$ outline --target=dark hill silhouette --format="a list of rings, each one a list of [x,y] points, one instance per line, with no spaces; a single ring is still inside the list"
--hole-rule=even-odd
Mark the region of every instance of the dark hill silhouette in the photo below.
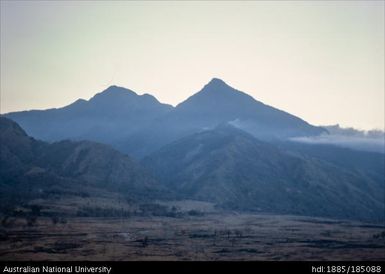
[[[152,170],[159,180],[166,186],[189,198],[213,202],[225,208],[289,214],[370,220],[383,220],[384,206],[384,183],[377,179],[368,177],[361,172],[351,168],[344,168],[317,158],[281,149],[269,143],[258,140],[251,135],[245,132],[228,125],[222,125],[214,129],[202,131],[183,138],[166,146],[143,160],[145,166]]]
[[[48,194],[53,189],[62,189],[62,193],[70,192],[80,193],[87,187],[96,188],[103,192],[118,192],[130,198],[139,200],[152,199],[161,195],[167,195],[154,178],[137,163],[125,155],[103,144],[87,141],[76,142],[72,141],[62,141],[50,144],[30,138],[15,122],[0,116],[0,181],[1,197],[4,204],[8,201],[23,203],[27,200],[37,199],[41,197],[54,198]]]

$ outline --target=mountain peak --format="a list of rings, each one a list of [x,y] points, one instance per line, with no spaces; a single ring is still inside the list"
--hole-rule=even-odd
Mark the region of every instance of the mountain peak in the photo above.
[[[226,84],[222,79],[214,77],[214,78],[211,79],[209,83],[210,85],[210,83],[213,84]]]
[[[118,93],[120,94],[127,93],[125,94],[130,93],[136,94],[135,92],[129,89],[122,87],[114,85],[112,85],[110,86],[99,94],[110,93]]]
[[[125,98],[128,95],[137,95],[135,92],[129,89],[122,87],[114,85],[111,85],[106,89],[99,93],[98,93],[92,97],[90,101],[101,100],[112,100],[116,99],[117,100],[121,100],[121,98]]]
[[[226,82],[221,79],[217,78],[212,78],[209,83],[206,84],[201,91],[196,94],[198,94],[208,96],[221,97],[226,100],[232,100],[229,98],[234,98],[234,96],[239,97],[239,96],[244,97],[246,96],[248,99],[252,98],[252,97],[243,92],[240,91],[227,84]]]
[[[231,89],[233,88],[228,85],[222,80],[218,78],[212,78],[210,82],[209,83],[205,85],[204,89],[208,89],[206,88],[212,89],[219,90],[223,88],[231,88]]]
[[[218,78],[212,78],[200,91],[191,96],[186,100],[178,105],[179,107],[185,106],[191,104],[197,104],[201,106],[203,104],[209,104],[211,109],[213,103],[215,106],[221,105],[225,105],[227,108],[237,106],[240,102],[238,101],[250,101],[254,102],[255,100],[250,96],[230,86],[222,80]]]
[[[27,136],[24,130],[15,122],[14,121],[3,116],[0,116],[0,138],[4,137],[6,134],[14,136]]]

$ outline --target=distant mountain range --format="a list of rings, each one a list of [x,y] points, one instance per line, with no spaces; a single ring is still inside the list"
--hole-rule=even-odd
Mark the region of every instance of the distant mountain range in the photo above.
[[[5,116],[17,122],[33,137],[45,141],[56,141],[65,139],[84,140],[90,140],[109,144],[121,151],[137,158],[141,158],[165,145],[182,137],[208,128],[212,128],[222,123],[233,122],[243,129],[262,139],[284,139],[291,137],[314,136],[328,131],[322,128],[313,126],[299,118],[285,112],[266,105],[248,95],[229,86],[221,80],[214,78],[200,91],[175,107],[158,102],[153,96],[146,94],[141,96],[130,90],[121,87],[113,86],[96,95],[88,101],[79,100],[68,106],[56,109],[24,111],[5,114]]]
[[[153,96],[146,94],[141,96],[130,90],[115,86],[111,86],[104,91],[97,94],[88,101],[80,99],[66,107],[55,109],[25,111],[6,114],[5,117],[10,118],[18,123],[25,129],[27,133],[35,138],[46,141],[57,141],[65,139],[98,141],[110,144],[114,144],[119,140],[124,139],[140,129],[147,126],[156,118],[163,115],[171,110],[172,106],[159,103]]]
[[[138,95],[130,90],[114,86],[96,95],[88,101],[80,100],[64,108],[10,113],[0,117],[0,178],[1,198],[12,206],[38,199],[42,200],[65,195],[97,195],[106,201],[108,195],[123,195],[131,200],[152,202],[158,200],[185,199],[212,202],[219,208],[233,210],[342,218],[381,222],[385,222],[385,155],[380,153],[357,151],[328,144],[318,144],[290,141],[294,138],[316,138],[329,133],[325,128],[313,126],[293,115],[266,105],[239,91],[235,90],[219,79],[213,79],[200,91],[175,107],[161,103],[150,95]]]

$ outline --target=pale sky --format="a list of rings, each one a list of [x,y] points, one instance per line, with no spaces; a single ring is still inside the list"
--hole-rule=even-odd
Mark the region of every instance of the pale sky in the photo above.
[[[1,113],[31,109],[42,109],[65,106],[79,98],[88,99],[112,84],[126,87],[135,91],[139,94],[150,93],[162,102],[176,105],[199,90],[213,77],[221,78],[233,87],[246,92],[258,100],[296,115],[315,125],[336,124],[364,129],[384,128],[384,1],[296,1],[292,2],[280,1],[209,2],[195,1],[174,2],[94,1],[1,1]]]

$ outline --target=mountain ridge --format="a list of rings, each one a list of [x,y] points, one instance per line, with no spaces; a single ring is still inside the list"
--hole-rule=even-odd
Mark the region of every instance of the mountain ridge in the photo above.
[[[25,200],[30,194],[23,192],[26,187],[33,192],[32,198],[36,198],[53,188],[62,188],[81,189],[89,187],[100,189],[107,192],[120,192],[129,197],[140,199],[147,197],[152,197],[158,192],[165,192],[155,179],[135,161],[106,145],[88,141],[82,141],[76,142],[67,140],[53,143],[46,143],[30,137],[14,122],[0,115],[0,186],[2,190],[1,196],[5,198],[20,197]]]
[[[77,141],[65,140],[52,143],[48,143],[30,138],[18,124],[0,115],[0,186],[2,190],[0,195],[6,205],[16,205],[41,198],[49,204],[49,199],[82,196],[92,194],[94,198],[118,194],[130,200],[143,200],[141,201],[184,199],[209,202],[215,204],[218,209],[243,211],[353,219],[365,221],[383,222],[384,202],[384,170],[379,161],[385,162],[384,155],[377,153],[365,153],[329,146],[305,146],[289,141],[275,143],[257,139],[251,134],[228,123],[222,123],[212,128],[201,129],[168,144],[138,162],[106,145],[88,141]]]
[[[9,113],[4,116],[18,122],[26,131],[30,135],[40,140],[52,142],[66,139],[81,140],[90,140],[98,142],[102,142],[113,146],[115,137],[124,138],[131,134],[157,117],[170,110],[172,106],[159,103],[154,96],[146,95],[138,95],[134,92],[117,86],[113,86],[95,95],[89,101],[80,99],[71,104],[61,108],[44,110],[37,110]]]
[[[384,186],[377,177],[371,178],[364,174],[364,170],[356,171],[351,168],[345,168],[341,165],[336,165],[322,159],[306,154],[301,155],[292,151],[285,150],[270,143],[259,140],[250,134],[229,125],[219,127],[195,133],[167,145],[143,159],[143,164],[152,171],[162,184],[192,199],[196,199],[215,203],[224,208],[286,214],[346,218],[371,219],[383,220],[384,203],[383,198]]]
[[[262,139],[286,138],[296,136],[307,136],[318,135],[326,130],[313,126],[301,119],[286,112],[274,108],[256,100],[251,96],[241,91],[234,89],[218,78],[214,78],[199,91],[182,102],[175,107],[160,103],[154,96],[147,94],[140,95],[129,89],[113,85],[101,92],[96,94],[89,100],[78,100],[73,103],[62,108],[36,111],[38,110],[9,113],[4,115],[16,121],[33,137],[46,141],[57,141],[67,139],[80,140],[85,139],[108,144],[124,153],[128,153],[137,158],[141,158],[156,150],[162,146],[179,138],[201,130],[203,128],[212,127],[231,121],[240,121],[239,127]]]
[[[295,136],[312,136],[327,132],[325,129],[313,126],[301,119],[295,116],[257,101],[251,96],[241,91],[232,88],[220,79],[214,78],[199,91],[182,102],[168,112],[158,118],[148,127],[143,129],[126,141],[123,140],[120,145],[121,149],[130,146],[130,143],[134,143],[136,147],[149,147],[147,151],[139,150],[135,151],[135,148],[129,148],[126,152],[135,154],[141,158],[169,143],[183,137],[206,128],[212,128],[222,123],[226,123],[232,121],[239,121],[237,126],[258,138],[266,140],[283,139],[289,138]]]

